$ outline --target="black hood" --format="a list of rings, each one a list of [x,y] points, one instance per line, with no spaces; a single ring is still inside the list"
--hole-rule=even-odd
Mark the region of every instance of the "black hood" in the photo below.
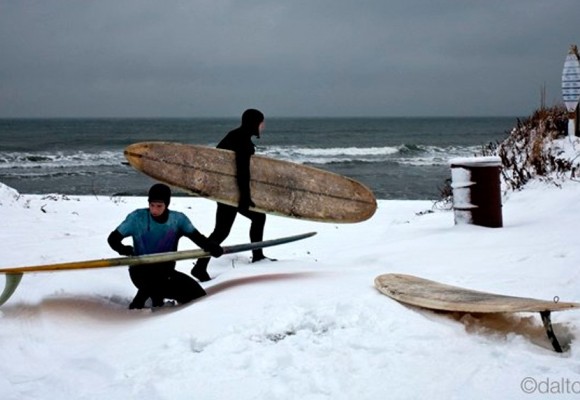
[[[247,109],[242,115],[242,122],[241,124],[242,128],[246,129],[254,134],[259,138],[259,128],[260,124],[264,121],[264,117],[263,113],[258,110],[254,109]]]
[[[157,183],[152,186],[149,191],[148,196],[148,202],[158,201],[162,202],[168,207],[170,203],[171,195],[171,189],[166,184]]]

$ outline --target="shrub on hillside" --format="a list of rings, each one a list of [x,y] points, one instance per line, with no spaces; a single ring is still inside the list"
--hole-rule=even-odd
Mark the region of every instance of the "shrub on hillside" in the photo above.
[[[507,189],[517,190],[522,188],[526,183],[535,178],[545,179],[557,183],[554,178],[563,176],[568,172],[573,173],[575,166],[573,161],[569,158],[558,140],[567,138],[567,127],[568,115],[566,109],[560,105],[555,107],[539,109],[530,117],[523,121],[517,119],[517,124],[503,142],[488,145],[482,149],[482,155],[487,156],[492,155],[500,157],[502,162],[502,180]]]
[[[541,179],[558,185],[560,180],[566,178],[574,178],[580,169],[580,138],[569,138],[567,134],[568,114],[566,109],[562,106],[555,106],[550,108],[542,108],[534,112],[532,116],[524,120],[517,119],[517,124],[503,141],[489,144],[482,147],[481,153],[474,156],[499,156],[502,162],[501,177],[503,190],[519,190],[532,179]],[[440,189],[441,200],[435,202],[435,208],[452,209],[453,193],[451,183],[451,179],[447,179]]]

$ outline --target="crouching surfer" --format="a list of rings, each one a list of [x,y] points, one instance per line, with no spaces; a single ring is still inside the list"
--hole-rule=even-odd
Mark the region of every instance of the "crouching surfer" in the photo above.
[[[209,252],[213,257],[220,257],[223,253],[222,247],[217,243],[208,239],[197,230],[187,216],[181,212],[170,210],[171,190],[166,184],[155,184],[150,189],[148,195],[149,207],[135,210],[129,214],[126,218],[108,237],[108,242],[111,248],[121,255],[126,256],[134,256],[177,251],[179,239],[184,236],[191,240],[202,249]],[[182,305],[207,294],[196,280],[185,274],[175,270],[175,261],[145,265],[138,265],[129,267],[130,278],[138,290],[136,295],[128,307],[132,309],[143,309],[147,300],[151,299],[152,307],[158,307],[164,304],[165,299],[174,300]],[[127,237],[131,237],[133,241],[133,246],[125,245],[121,242]]]

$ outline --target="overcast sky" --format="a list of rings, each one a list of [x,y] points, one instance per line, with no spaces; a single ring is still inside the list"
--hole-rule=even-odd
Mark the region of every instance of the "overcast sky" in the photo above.
[[[237,116],[247,107],[257,107],[268,116],[527,116],[539,106],[544,84],[548,106],[561,102],[561,72],[570,44],[580,44],[580,0],[170,0],[148,1],[126,0],[0,0],[0,117],[204,117]]]

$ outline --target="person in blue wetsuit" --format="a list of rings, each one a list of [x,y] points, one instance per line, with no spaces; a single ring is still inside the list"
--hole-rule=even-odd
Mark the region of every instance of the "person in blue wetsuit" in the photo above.
[[[149,207],[135,210],[129,214],[126,218],[108,237],[108,242],[111,248],[121,255],[126,256],[134,256],[176,251],[179,239],[184,236],[215,257],[220,257],[224,252],[220,245],[208,239],[197,230],[185,214],[169,209],[171,190],[166,184],[155,184],[150,189],[148,195]],[[130,277],[138,292],[129,306],[130,309],[143,309],[147,300],[151,298],[153,307],[158,307],[164,304],[165,299],[174,300],[181,304],[187,303],[206,294],[203,288],[190,276],[175,270],[175,261],[155,264],[131,266],[129,270]],[[127,237],[131,237],[133,241],[133,246],[123,245],[122,240]]]
[[[241,126],[229,132],[218,144],[216,148],[234,151],[236,164],[236,176],[239,192],[239,202],[238,207],[217,203],[214,231],[209,235],[209,240],[220,244],[228,237],[238,212],[252,221],[249,234],[251,242],[262,241],[266,219],[266,214],[250,210],[250,208],[255,206],[251,198],[250,185],[250,163],[251,157],[255,152],[255,146],[251,139],[253,135],[260,138],[260,134],[265,125],[263,113],[255,109],[247,109],[242,115]],[[211,279],[207,271],[210,258],[202,258],[197,261],[191,271],[192,275],[200,281],[205,282]],[[264,256],[262,249],[253,250],[252,262],[257,262],[263,260],[275,260]]]

